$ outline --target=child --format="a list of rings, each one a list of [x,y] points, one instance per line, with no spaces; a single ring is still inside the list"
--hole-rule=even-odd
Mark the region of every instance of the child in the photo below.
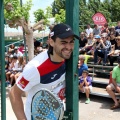
[[[92,90],[92,82],[91,84],[92,80],[90,76],[88,76],[89,72],[86,70],[85,69],[82,73],[82,75],[79,80],[79,87],[80,91],[87,93],[86,94],[86,98],[87,98],[85,102],[87,104],[91,103],[90,102],[90,100],[89,95]]]

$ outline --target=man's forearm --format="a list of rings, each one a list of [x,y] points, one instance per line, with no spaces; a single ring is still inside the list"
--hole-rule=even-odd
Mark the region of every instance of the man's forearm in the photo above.
[[[27,120],[24,112],[24,107],[23,102],[21,96],[16,94],[16,96],[13,89],[13,91],[11,90],[9,94],[10,99],[13,110],[17,118],[17,120]]]

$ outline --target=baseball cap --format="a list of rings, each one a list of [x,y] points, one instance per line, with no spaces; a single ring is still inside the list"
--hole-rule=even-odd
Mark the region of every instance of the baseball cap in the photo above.
[[[96,39],[100,39],[101,38],[100,35],[95,35],[95,36]]]
[[[55,25],[51,31],[50,36],[52,39],[56,37],[58,37],[62,39],[69,38],[67,37],[73,36],[78,39],[79,39],[79,37],[73,33],[73,32],[70,26],[66,24],[61,23],[56,25]]]
[[[118,56],[117,59],[118,64],[120,64],[120,56]]]

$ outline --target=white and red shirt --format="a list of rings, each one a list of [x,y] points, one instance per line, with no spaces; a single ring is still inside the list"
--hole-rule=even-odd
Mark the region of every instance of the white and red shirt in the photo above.
[[[31,120],[31,102],[33,97],[41,88],[45,88],[51,90],[55,93],[62,99],[64,99],[65,89],[65,61],[64,61],[60,63],[56,63],[51,61],[48,55],[47,51],[44,51],[30,61],[25,67],[21,76],[18,78],[16,83],[19,88],[24,91],[27,91],[28,93],[26,104],[25,112],[27,119],[27,120]]]

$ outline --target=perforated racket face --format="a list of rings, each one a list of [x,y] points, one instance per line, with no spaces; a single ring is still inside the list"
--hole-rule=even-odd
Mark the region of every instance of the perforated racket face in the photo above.
[[[63,106],[62,102],[60,102],[60,100],[51,92],[47,90],[41,90],[35,94],[33,98],[31,106],[31,110],[32,120],[59,120],[60,115],[61,113],[61,109]]]

